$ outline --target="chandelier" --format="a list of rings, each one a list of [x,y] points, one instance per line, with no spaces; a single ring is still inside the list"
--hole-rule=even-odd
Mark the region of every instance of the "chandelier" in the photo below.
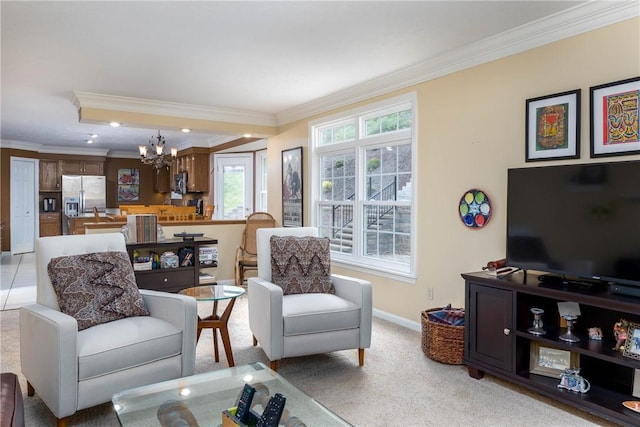
[[[171,148],[170,153],[164,153],[165,143],[165,138],[161,136],[159,130],[157,136],[152,136],[147,146],[142,145],[138,147],[141,158],[141,162],[147,165],[150,165],[159,170],[164,167],[169,168],[173,161],[177,156],[177,148]]]

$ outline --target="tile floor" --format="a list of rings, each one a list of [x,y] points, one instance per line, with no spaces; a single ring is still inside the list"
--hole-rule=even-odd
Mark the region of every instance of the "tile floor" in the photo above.
[[[36,284],[35,253],[29,253],[11,256],[9,252],[2,252],[0,262],[0,310],[5,310],[16,309],[27,304],[35,303],[36,299]]]

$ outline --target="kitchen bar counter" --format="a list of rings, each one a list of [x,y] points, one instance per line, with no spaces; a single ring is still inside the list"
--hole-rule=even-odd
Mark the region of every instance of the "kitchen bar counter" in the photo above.
[[[70,215],[63,215],[63,234],[85,234],[85,224],[90,223],[95,223],[103,221],[109,221],[108,217],[103,214],[100,214],[101,220],[97,221],[93,213],[84,213],[86,214]]]

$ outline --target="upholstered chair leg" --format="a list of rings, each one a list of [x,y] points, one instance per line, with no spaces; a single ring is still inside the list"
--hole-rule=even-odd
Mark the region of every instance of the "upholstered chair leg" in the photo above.
[[[67,425],[67,423],[68,417],[63,417],[65,418],[57,419],[57,427],[66,427]]]
[[[358,351],[359,366],[363,366],[364,364],[364,355],[365,351],[363,348],[359,348]]]
[[[270,361],[270,369],[274,371],[278,370],[277,369],[277,361]]]
[[[258,344],[257,340],[255,336],[253,336],[253,346],[257,346]]]
[[[35,395],[35,390],[31,384],[27,380],[27,395],[30,397]]]

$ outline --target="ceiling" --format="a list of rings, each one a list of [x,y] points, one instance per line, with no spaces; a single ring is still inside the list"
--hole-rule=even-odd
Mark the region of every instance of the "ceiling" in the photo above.
[[[611,2],[557,1],[377,1],[373,2],[309,1],[192,1],[107,1],[41,1],[0,1],[1,27],[1,146],[26,146],[42,152],[134,153],[160,129],[169,145],[184,148],[191,146],[215,147],[249,132],[255,137],[267,137],[278,126],[341,105],[543,44],[591,29],[577,24],[572,26],[560,23],[588,21],[589,28],[624,19]],[[122,127],[112,128],[107,123],[109,114],[117,116],[126,118]],[[623,2],[627,15],[637,13],[638,1]],[[178,131],[183,121],[195,129],[189,135]],[[99,135],[90,146],[86,142],[92,132]],[[90,110],[97,114],[81,114]]]

